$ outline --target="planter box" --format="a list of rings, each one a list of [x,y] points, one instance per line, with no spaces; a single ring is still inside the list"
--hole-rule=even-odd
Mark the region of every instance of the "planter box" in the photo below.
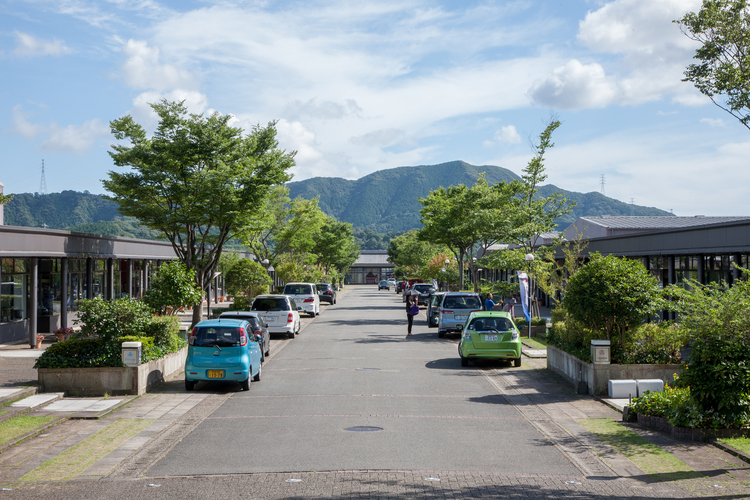
[[[167,379],[183,370],[188,348],[185,347],[179,351],[169,354],[162,358],[134,367],[65,368],[38,368],[39,392],[64,392],[66,396],[88,397],[108,395],[141,395]]]
[[[661,379],[666,384],[673,384],[675,374],[680,372],[682,365],[676,364],[596,364],[584,362],[572,355],[552,345],[547,345],[547,368],[559,375],[576,387],[582,380],[587,385],[589,394],[597,396],[608,396],[608,380],[639,379]]]
[[[688,428],[675,426],[662,417],[638,414],[637,419],[639,425],[645,427],[668,433],[675,439],[690,441],[709,441],[718,438],[723,438],[746,437],[750,435],[750,430],[746,429],[721,429],[717,430]]]

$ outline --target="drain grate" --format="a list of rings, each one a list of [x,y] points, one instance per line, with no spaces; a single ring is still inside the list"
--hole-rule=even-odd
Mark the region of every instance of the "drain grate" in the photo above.
[[[355,427],[350,427],[345,429],[346,431],[357,432],[371,432],[382,431],[383,429],[384,428],[369,426],[353,426]]]

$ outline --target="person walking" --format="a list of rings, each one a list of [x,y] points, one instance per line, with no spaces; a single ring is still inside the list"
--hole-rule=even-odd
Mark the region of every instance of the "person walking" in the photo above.
[[[497,303],[493,301],[493,297],[492,293],[489,293],[485,302],[485,310],[488,311],[494,311],[494,307],[502,303]]]
[[[412,329],[414,316],[419,315],[419,308],[416,296],[410,295],[406,302],[406,309],[408,324],[408,331],[407,336],[412,335]]]

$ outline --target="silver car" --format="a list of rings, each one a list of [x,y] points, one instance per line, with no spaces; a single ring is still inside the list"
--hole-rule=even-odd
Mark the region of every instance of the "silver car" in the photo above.
[[[480,297],[477,293],[469,292],[449,292],[444,295],[439,311],[438,328],[438,336],[443,338],[447,332],[461,332],[471,312],[482,310],[482,302]]]
[[[299,312],[302,307],[298,307],[294,299],[283,295],[260,295],[255,298],[252,304],[251,310],[257,313],[267,325],[269,333],[281,333],[286,334],[289,338],[293,338],[300,332],[300,319]]]

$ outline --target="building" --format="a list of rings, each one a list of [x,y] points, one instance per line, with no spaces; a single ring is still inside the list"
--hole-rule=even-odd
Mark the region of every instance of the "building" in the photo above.
[[[393,276],[394,268],[393,263],[388,261],[388,255],[386,250],[363,250],[355,263],[350,268],[347,272],[345,279],[345,284],[376,284],[381,280],[386,279]]]
[[[31,345],[36,345],[36,333],[49,333],[62,326],[73,326],[78,300],[100,296],[108,299],[126,296],[140,297],[147,288],[149,281],[161,262],[177,258],[171,245],[165,242],[94,235],[58,230],[0,225],[0,344],[28,340]]]

